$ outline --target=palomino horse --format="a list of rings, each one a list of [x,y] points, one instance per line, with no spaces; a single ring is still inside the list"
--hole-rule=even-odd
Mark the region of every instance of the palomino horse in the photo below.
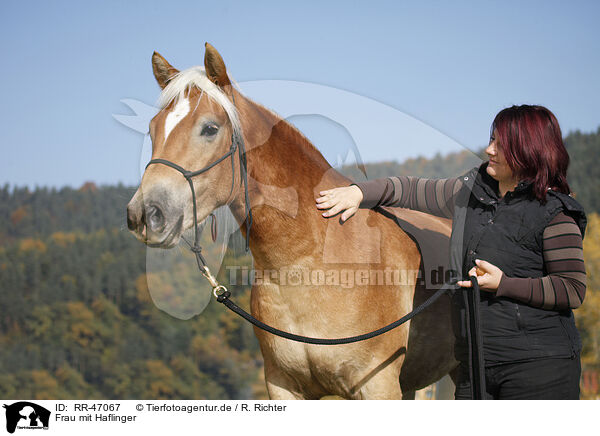
[[[152,159],[165,159],[191,171],[203,168],[229,151],[233,132],[243,135],[247,150],[248,190],[253,219],[249,242],[257,271],[294,271],[325,272],[357,272],[356,280],[343,286],[339,283],[322,281],[283,280],[280,274],[254,284],[251,293],[251,313],[261,321],[286,331],[306,336],[325,338],[347,337],[371,331],[395,321],[424,299],[427,292],[416,278],[421,265],[421,256],[417,245],[393,220],[374,210],[361,209],[348,222],[323,218],[314,204],[320,190],[347,185],[351,182],[332,168],[318,151],[298,130],[275,114],[245,97],[232,86],[221,55],[207,43],[203,68],[195,67],[179,72],[157,53],[152,56],[153,73],[161,88],[160,111],[151,121]],[[337,395],[349,399],[397,399],[414,397],[414,391],[434,382],[455,368],[449,299],[445,296],[415,319],[381,336],[353,344],[329,346],[298,343],[255,329],[263,357],[268,392],[271,399],[314,399],[329,395]],[[151,165],[145,171],[140,186],[128,206],[128,225],[138,239],[151,246],[169,248],[178,244],[183,231],[194,225],[192,191],[181,173],[165,165]],[[193,179],[198,223],[220,206],[228,205],[246,237],[244,185],[240,175],[239,155],[234,154]],[[367,278],[372,271],[392,270],[404,272],[409,280],[374,282]]]

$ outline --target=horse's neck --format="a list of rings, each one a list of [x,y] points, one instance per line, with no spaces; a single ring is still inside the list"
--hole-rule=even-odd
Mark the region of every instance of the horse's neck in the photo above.
[[[316,197],[319,191],[346,184],[348,180],[332,168],[320,153],[301,133],[288,123],[267,110],[245,99],[241,106],[242,124],[247,143],[248,181],[249,194],[253,221],[250,233],[250,243],[255,260],[267,268],[288,265],[296,259],[309,255],[319,243],[323,233],[320,228],[326,224],[316,207]],[[243,216],[245,210],[244,195],[242,191],[231,207],[236,216]]]

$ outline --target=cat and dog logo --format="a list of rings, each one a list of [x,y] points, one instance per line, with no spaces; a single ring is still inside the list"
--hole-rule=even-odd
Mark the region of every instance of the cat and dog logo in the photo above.
[[[7,405],[2,406],[6,409],[6,428],[9,433],[14,433],[16,429],[48,429],[50,416],[51,412],[43,407],[31,402],[22,401]]]

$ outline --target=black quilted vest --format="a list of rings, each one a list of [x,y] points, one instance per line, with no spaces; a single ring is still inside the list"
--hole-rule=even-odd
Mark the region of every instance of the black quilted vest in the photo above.
[[[463,217],[454,223],[453,238],[456,245],[457,226],[464,225],[462,237],[461,264],[457,268],[465,279],[469,270],[475,265],[475,259],[485,260],[497,266],[509,277],[541,277],[548,274],[543,267],[542,238],[544,229],[561,210],[573,218],[584,235],[586,223],[585,214],[581,205],[570,196],[552,191],[548,191],[546,204],[542,204],[533,196],[531,183],[523,182],[501,199],[498,195],[498,183],[486,173],[487,162],[463,176],[464,184],[463,192],[457,199],[457,210],[463,209]],[[571,310],[554,311],[536,308],[509,298],[501,297],[482,290],[480,304],[484,359],[486,365],[551,357],[570,357],[581,351],[581,343]],[[457,357],[459,361],[466,361],[465,314],[460,298],[455,298],[457,314]]]

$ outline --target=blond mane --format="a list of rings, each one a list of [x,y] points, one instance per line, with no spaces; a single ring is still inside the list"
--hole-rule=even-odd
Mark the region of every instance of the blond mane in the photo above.
[[[196,66],[179,72],[171,78],[167,86],[162,90],[157,103],[162,110],[171,103],[176,103],[181,99],[186,98],[192,88],[196,88],[204,92],[210,98],[222,107],[228,116],[233,128],[235,135],[241,136],[241,125],[236,107],[223,91],[207,77],[204,67]]]

